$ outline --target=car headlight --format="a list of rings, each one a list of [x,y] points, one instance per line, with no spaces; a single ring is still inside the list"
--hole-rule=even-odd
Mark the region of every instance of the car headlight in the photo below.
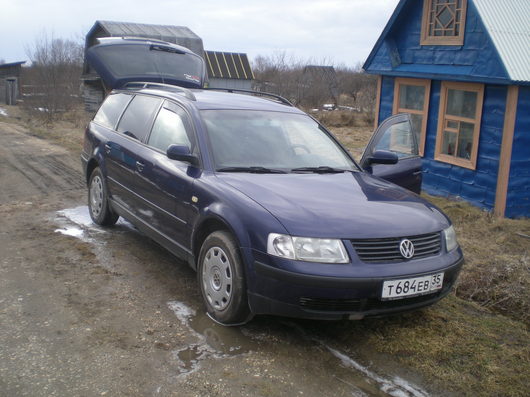
[[[454,230],[453,226],[450,226],[450,227],[444,230],[444,234],[446,243],[446,248],[448,252],[458,247],[455,230]]]
[[[302,237],[294,237],[292,236],[273,233],[268,235],[267,253],[272,255],[295,260],[326,263],[348,263],[349,259],[347,253],[341,240],[335,239],[326,239]]]

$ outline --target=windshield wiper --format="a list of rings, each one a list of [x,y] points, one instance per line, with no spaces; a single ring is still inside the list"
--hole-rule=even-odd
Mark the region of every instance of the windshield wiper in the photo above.
[[[251,166],[249,167],[226,167],[218,169],[215,171],[222,172],[238,172],[259,173],[264,174],[268,173],[281,174],[285,174],[286,172],[282,170],[276,169],[270,169],[265,167],[259,166]]]
[[[291,169],[291,172],[308,172],[324,174],[325,173],[343,173],[349,170],[347,170],[334,168],[329,166],[319,166],[317,167],[303,167],[295,168]]]

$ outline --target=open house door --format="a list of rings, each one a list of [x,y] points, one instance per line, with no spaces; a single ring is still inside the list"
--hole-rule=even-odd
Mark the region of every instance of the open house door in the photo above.
[[[364,152],[360,163],[363,168],[374,175],[394,183],[414,192],[419,194],[421,190],[422,174],[422,160],[418,153],[418,145],[409,114],[399,114],[390,117],[383,122],[374,133],[369,143]],[[371,161],[373,154],[377,151],[388,151],[397,155],[398,159],[397,164],[376,164]]]

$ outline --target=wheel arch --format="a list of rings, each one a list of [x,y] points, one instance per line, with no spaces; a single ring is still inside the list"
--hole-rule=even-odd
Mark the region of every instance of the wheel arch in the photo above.
[[[211,215],[199,222],[192,235],[192,251],[194,259],[194,268],[197,269],[197,263],[202,245],[206,238],[212,233],[218,231],[225,231],[231,234],[234,239],[235,239],[239,249],[241,246],[240,238],[231,225],[223,218],[217,215]]]
[[[99,163],[98,162],[95,158],[91,158],[88,162],[86,168],[86,175],[85,175],[87,187],[90,181],[90,177],[95,168],[99,167]]]

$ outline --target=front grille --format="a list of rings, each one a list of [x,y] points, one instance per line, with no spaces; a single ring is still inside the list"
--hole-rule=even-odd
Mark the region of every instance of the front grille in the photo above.
[[[300,306],[304,307],[306,309],[318,311],[342,311],[347,312],[352,311],[356,312],[361,310],[362,304],[362,299],[334,299],[312,298],[306,298],[302,297],[299,301]]]
[[[399,246],[401,241],[405,238],[411,241],[414,246],[414,256],[410,259],[417,259],[436,255],[440,252],[441,246],[441,233],[435,233],[397,238],[367,239],[350,240],[358,255],[361,260],[368,263],[375,262],[383,262],[404,261],[405,259],[400,252]]]
[[[375,298],[365,299],[332,299],[312,298],[304,297],[299,299],[299,305],[303,308],[307,310],[326,312],[366,312],[380,310],[389,310],[428,302],[439,298],[446,289],[446,288],[431,294],[394,300],[384,301]]]

